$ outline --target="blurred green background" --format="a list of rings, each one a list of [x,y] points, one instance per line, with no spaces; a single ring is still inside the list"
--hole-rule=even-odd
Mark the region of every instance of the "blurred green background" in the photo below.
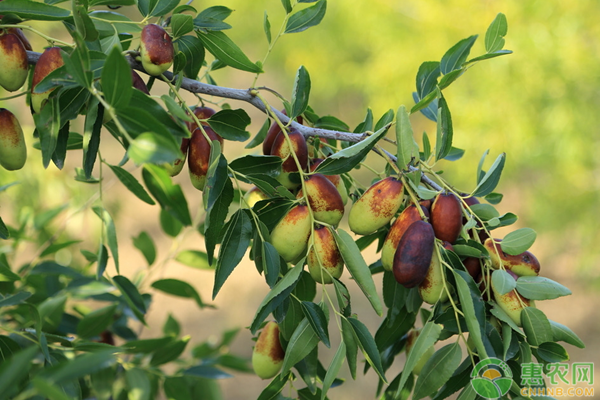
[[[594,305],[598,300],[600,241],[600,158],[595,154],[600,148],[599,122],[600,90],[600,3],[594,0],[562,1],[524,1],[411,0],[331,1],[322,24],[305,32],[283,36],[268,59],[258,84],[273,88],[289,98],[296,69],[303,64],[311,74],[312,87],[310,104],[319,115],[335,115],[353,127],[362,121],[369,106],[377,119],[390,108],[396,110],[402,103],[411,108],[416,73],[422,61],[437,61],[454,43],[473,34],[481,35],[471,52],[472,57],[484,53],[483,38],[489,24],[500,11],[507,16],[509,26],[505,47],[515,53],[477,64],[444,92],[453,116],[455,145],[467,151],[461,161],[439,163],[447,179],[465,192],[474,189],[476,166],[482,154],[490,148],[488,167],[499,153],[507,152],[506,167],[498,189],[506,197],[497,207],[501,213],[514,212],[520,217],[516,227],[532,227],[539,235],[532,250],[542,262],[542,274],[572,288],[573,296],[537,304],[552,319],[572,327],[588,345],[584,351],[566,345],[573,362],[600,361],[600,327]],[[95,187],[73,181],[74,167],[81,164],[81,152],[74,152],[64,170],[42,169],[39,152],[30,147],[30,160],[24,170],[14,173],[0,172],[0,185],[17,180],[22,183],[0,194],[0,215],[13,226],[33,212],[69,203],[72,210],[81,206],[97,192]],[[156,295],[156,299],[169,299],[154,305],[150,322],[160,326],[169,312],[179,316],[193,341],[207,340],[223,329],[248,326],[254,310],[266,293],[266,286],[249,264],[238,267],[215,302],[220,310],[200,312],[185,301]],[[173,247],[171,241],[159,230],[157,209],[143,205],[110,176],[103,202],[114,214],[130,274],[145,274],[141,256],[131,246],[129,238],[145,229],[153,235],[163,256]],[[236,10],[227,21],[235,28],[226,32],[252,60],[262,60],[268,48],[262,24],[266,9],[275,35],[285,14],[279,0],[205,0],[191,3],[200,10],[213,5],[224,5]],[[170,261],[160,273],[161,277],[186,277],[207,299],[212,289],[212,273],[204,271],[194,271]],[[255,398],[265,384],[248,374],[221,382],[226,398]],[[376,382],[372,371],[368,377],[348,382],[331,393],[331,399],[372,398]],[[99,234],[96,218],[90,211],[57,221],[56,227],[67,226],[67,232],[76,237],[87,231],[92,236]],[[224,68],[212,75],[220,85],[242,88],[252,85],[253,75]],[[28,135],[33,131],[31,116],[21,101],[0,101],[1,107],[22,107],[17,113]],[[419,114],[410,117],[419,143],[422,131],[434,134],[436,125]],[[183,185],[194,213],[200,205],[200,196],[190,185],[184,173],[175,180]],[[380,321],[364,303],[357,311],[374,332]],[[252,344],[246,330],[236,342],[236,351],[249,356]],[[103,155],[116,164],[123,153],[111,143],[103,143]],[[245,105],[231,102],[234,107],[245,107],[253,118],[252,132],[256,132],[265,118]],[[179,246],[202,249],[201,237],[191,233]],[[229,160],[243,153],[243,146],[227,145],[226,152]],[[28,33],[37,51],[46,44]],[[362,171],[359,177],[366,185],[374,176]],[[86,237],[91,251],[98,240]],[[377,256],[367,253],[367,262],[373,262]],[[363,300],[357,291],[354,297],[359,304]],[[138,19],[137,9],[127,15]],[[64,30],[58,29],[52,33],[64,36]],[[74,252],[61,257],[81,257]]]

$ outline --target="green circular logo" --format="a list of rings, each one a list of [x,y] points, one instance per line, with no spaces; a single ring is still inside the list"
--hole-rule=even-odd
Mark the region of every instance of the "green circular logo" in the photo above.
[[[497,358],[488,358],[481,361],[476,365],[471,374],[471,383],[477,394],[486,399],[497,399],[507,394],[511,386],[513,375],[508,365],[503,361]]]

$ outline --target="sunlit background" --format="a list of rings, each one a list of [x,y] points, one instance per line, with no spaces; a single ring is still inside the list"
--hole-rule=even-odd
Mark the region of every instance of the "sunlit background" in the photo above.
[[[515,212],[519,217],[516,227],[532,227],[539,235],[532,249],[542,263],[542,274],[572,289],[573,296],[537,303],[549,318],[570,326],[588,345],[584,351],[565,344],[573,362],[600,362],[600,326],[598,322],[600,233],[600,134],[600,59],[600,4],[595,0],[561,1],[527,1],[407,0],[330,1],[323,23],[302,33],[282,36],[265,63],[265,75],[257,82],[290,97],[295,71],[304,64],[312,79],[311,106],[320,115],[336,115],[352,128],[363,120],[368,106],[376,117],[403,104],[412,108],[416,73],[421,62],[438,60],[454,43],[473,34],[481,35],[470,54],[484,54],[483,38],[488,25],[500,11],[507,16],[509,28],[505,47],[515,53],[475,65],[444,93],[452,113],[456,146],[466,150],[460,162],[438,164],[447,179],[465,192],[474,188],[477,163],[485,150],[491,149],[487,167],[499,153],[507,152],[506,167],[498,189],[505,197],[497,207],[500,213]],[[106,167],[103,200],[97,198],[97,186],[76,182],[74,168],[81,165],[82,151],[70,152],[62,172],[53,165],[43,171],[39,151],[32,148],[33,118],[21,99],[0,101],[0,106],[14,110],[23,125],[29,145],[29,161],[23,170],[11,173],[0,171],[0,186],[17,180],[21,183],[0,194],[0,214],[7,224],[15,226],[35,213],[69,205],[46,229],[48,237],[62,231],[60,239],[83,239],[82,248],[96,252],[101,228],[89,205],[102,201],[116,221],[124,272],[147,290],[154,277],[182,278],[195,286],[205,301],[210,302],[213,272],[193,269],[165,259],[182,249],[203,249],[202,237],[192,230],[175,242],[160,230],[158,208],[144,205],[120,184]],[[156,293],[143,337],[160,336],[162,324],[170,313],[181,322],[183,334],[192,336],[188,349],[204,341],[217,341],[221,331],[238,327],[243,329],[233,343],[233,351],[249,358],[253,343],[247,328],[268,288],[249,260],[236,269],[214,302],[217,310],[201,310],[192,302]],[[226,32],[252,60],[263,60],[268,48],[262,24],[266,10],[275,36],[285,15],[279,0],[208,0],[191,3],[200,10],[213,5],[224,5],[236,10],[227,21],[235,28]],[[372,371],[352,382],[344,365],[345,384],[330,391],[330,399],[373,399],[377,379]],[[220,381],[225,399],[255,398],[266,384],[253,375],[236,373],[234,378]],[[130,240],[144,230],[152,236],[159,249],[158,265],[149,270]],[[218,85],[247,89],[255,76],[225,68],[212,74]],[[353,290],[354,310],[374,333],[380,322],[359,291]],[[173,180],[183,186],[194,216],[201,206],[201,196],[190,183],[185,171]],[[101,149],[106,162],[118,163],[123,153],[107,133]],[[435,133],[435,125],[420,114],[410,117],[419,143],[422,132]],[[76,249],[58,252],[56,261],[81,265],[84,260]],[[230,102],[233,108],[244,107],[254,119],[250,129],[254,135],[265,119],[245,104]],[[22,247],[16,258],[22,264],[39,255],[39,249]],[[225,154],[230,160],[248,151],[241,145],[226,143]],[[27,33],[37,52],[46,42]],[[362,182],[367,185],[374,176],[366,170],[358,173]],[[327,364],[335,350],[319,348]],[[392,379],[402,368],[399,358],[388,376]],[[59,24],[50,34],[66,37]],[[377,260],[372,249],[366,256],[368,263]],[[372,164],[381,170],[382,163],[373,156]],[[332,342],[340,338],[332,324]],[[139,21],[136,9],[128,15]],[[511,230],[499,231],[500,238]]]

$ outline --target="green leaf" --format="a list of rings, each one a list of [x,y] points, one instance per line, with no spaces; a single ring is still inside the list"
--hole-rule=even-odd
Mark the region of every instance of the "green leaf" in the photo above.
[[[233,376],[219,369],[209,365],[199,365],[187,369],[182,372],[186,375],[198,376],[199,377],[211,379],[223,379],[232,377]]]
[[[484,221],[487,221],[500,216],[499,212],[491,205],[481,203],[483,204],[475,204],[470,207],[471,211]]]
[[[504,167],[506,157],[506,153],[501,153],[497,158],[493,164],[487,172],[479,182],[475,190],[471,195],[477,197],[481,197],[491,193],[496,187],[498,183]],[[482,168],[480,166],[479,170]]]
[[[176,44],[181,52],[186,56],[186,63],[183,68],[183,72],[185,76],[191,79],[196,79],[204,61],[205,57],[205,49],[198,37],[189,35],[187,36],[183,36],[175,40],[174,44]]]
[[[32,293],[26,291],[22,291],[17,293],[13,295],[10,295],[5,297],[0,300],[0,307],[4,307],[16,305],[21,304],[27,299],[32,296]]]
[[[305,67],[302,64],[299,68],[296,74],[292,93],[291,104],[291,113],[290,118],[293,119],[302,114],[307,109],[311,86],[311,82],[309,74]]]
[[[487,54],[482,55],[469,60],[467,63],[468,64],[476,62],[494,58],[505,55],[514,53],[510,50],[500,50],[495,52]]]
[[[0,238],[3,239],[8,239],[10,236],[9,230],[8,229],[3,221],[1,217],[0,218]]]
[[[358,346],[355,335],[353,326],[350,323],[347,318],[341,318],[342,332],[342,340],[346,346],[346,357],[351,375],[353,379],[356,379],[357,360]]]
[[[440,76],[440,62],[425,62],[420,65],[417,75],[416,80],[417,95],[419,100],[422,99],[434,90],[437,84],[438,77]]]
[[[302,305],[302,310],[311,327],[320,340],[329,348],[330,346],[328,328],[328,322],[326,317],[323,311],[319,306],[314,303],[308,301],[304,301],[300,304]]]
[[[350,235],[342,229],[338,229],[338,231],[333,231],[336,243],[349,272],[369,301],[377,314],[381,316],[383,312],[382,305],[378,296],[371,273],[361,254],[360,250]]]
[[[116,228],[114,224],[113,220],[110,214],[106,210],[97,206],[92,208],[93,210],[98,216],[103,221],[109,248],[112,254],[114,260],[115,266],[117,273],[119,273],[119,263],[118,242],[116,232]]]
[[[127,386],[128,400],[150,400],[152,391],[151,384],[150,380],[147,374],[143,369],[136,367],[125,370],[125,378]]]
[[[136,165],[140,165],[148,163],[158,164],[167,163],[171,163],[182,156],[180,149],[173,141],[165,139],[164,137],[153,132],[145,132],[136,137],[130,144],[127,153],[129,157]]]
[[[109,306],[93,311],[83,317],[79,322],[77,326],[77,334],[83,338],[90,338],[98,335],[110,326],[113,322],[113,317],[118,306],[117,303]]]
[[[282,162],[281,158],[277,156],[246,155],[246,156],[233,160],[229,165],[233,170],[243,175],[254,174],[264,174],[272,176],[277,175],[280,170]]]
[[[37,355],[38,347],[32,345],[14,354],[7,360],[0,365],[0,398],[4,399],[17,393],[19,389],[19,384],[25,376],[27,376],[30,369],[33,358]]]
[[[141,322],[145,324],[145,321],[143,317],[147,310],[144,301],[137,288],[129,279],[122,275],[118,275],[113,277],[113,282],[122,294],[124,299],[129,306],[136,315]]]
[[[163,326],[163,334],[166,336],[178,337],[180,333],[181,330],[179,322],[169,313],[168,317]]]
[[[351,171],[356,165],[361,162],[380,139],[384,137],[390,126],[386,126],[365,139],[346,148],[328,157],[317,167],[316,171],[325,175],[336,175]]]
[[[230,179],[226,178],[225,181],[225,185],[220,195],[211,207],[209,207],[207,213],[205,221],[204,231],[205,237],[205,245],[207,253],[207,261],[210,266],[214,265],[214,250],[222,235],[222,228],[225,223],[230,205],[232,203],[234,195],[234,190]]]
[[[244,148],[249,149],[254,148],[263,143],[263,142],[270,127],[270,121],[271,120],[267,119],[265,121],[258,132],[255,136]]]
[[[415,159],[419,159],[419,148],[415,140],[408,113],[404,105],[401,105],[397,112],[396,130],[397,152],[397,163],[398,167],[404,170]]]
[[[445,75],[454,70],[459,69],[466,60],[470,52],[470,50],[476,40],[478,36],[474,35],[460,41],[447,51],[442,58],[440,65],[441,72]]]
[[[190,339],[189,336],[179,340],[171,342],[165,346],[158,348],[151,358],[150,363],[151,366],[158,366],[175,360],[182,354],[186,347]]]
[[[569,355],[562,345],[551,342],[544,342],[546,343],[541,343],[537,350],[537,355],[545,361],[551,363],[563,362],[569,360]]]
[[[171,25],[173,36],[177,38],[182,36],[194,30],[194,19],[191,15],[183,14],[174,14],[171,18]]]
[[[178,253],[175,259],[179,262],[187,266],[199,269],[206,270],[210,270],[212,269],[208,261],[208,257],[206,253],[201,251],[189,250],[185,250]]]
[[[355,335],[358,340],[358,344],[362,351],[367,361],[375,370],[383,382],[387,383],[384,370],[381,361],[380,354],[374,339],[368,329],[362,322],[355,318],[348,318],[348,321],[352,327]]]
[[[0,14],[4,15],[9,14],[13,14],[24,19],[29,19],[45,21],[54,21],[63,20],[67,18],[71,15],[70,11],[66,9],[57,7],[40,2],[29,0],[4,0],[0,6]]]
[[[337,376],[342,365],[346,354],[346,347],[344,341],[342,340],[328,368],[327,367],[327,372],[323,381],[323,386],[320,399],[322,400],[326,399],[326,395],[329,389],[332,385]]]
[[[127,106],[131,98],[132,86],[132,79],[131,68],[119,49],[115,47],[109,54],[104,65],[102,72],[102,90],[105,98],[108,103],[115,108],[122,108]]]
[[[141,200],[150,205],[154,205],[155,203],[143,187],[137,180],[133,175],[124,169],[118,166],[107,164],[113,172],[125,187],[130,190],[133,194]]]
[[[408,378],[411,374],[416,364],[430,347],[435,344],[442,330],[442,326],[431,321],[429,321],[424,326],[417,338],[409,354],[408,354],[394,398],[398,398]]]
[[[444,97],[441,97],[438,101],[437,133],[436,148],[436,160],[445,158],[449,153],[452,148],[453,133],[452,120],[449,108]]]
[[[521,312],[522,325],[528,341],[532,346],[538,346],[543,343],[553,341],[553,334],[550,323],[544,313],[539,309],[532,307],[526,307]]]
[[[242,259],[248,248],[252,235],[252,224],[249,217],[244,210],[239,209],[232,217],[224,236],[216,265],[215,280],[213,291],[213,299],[215,298],[224,283],[232,272]]]
[[[291,13],[291,12],[293,9],[290,0],[281,0],[283,6],[287,14]]]
[[[304,9],[292,15],[288,21],[284,33],[294,33],[301,32],[311,27],[319,24],[325,16],[327,5],[327,0],[320,0],[314,5]]]
[[[568,288],[548,278],[537,276],[524,276],[517,279],[516,284],[517,291],[527,299],[536,300],[545,300],[554,299],[563,296],[567,296],[573,293]]]
[[[130,354],[143,353],[151,353],[160,348],[164,347],[173,341],[172,337],[168,336],[168,337],[149,339],[134,340],[128,342],[122,346],[126,349],[126,352]]]
[[[36,129],[39,134],[41,150],[42,150],[42,159],[44,168],[47,168],[54,153],[56,146],[59,131],[61,126],[60,111],[58,103],[58,98],[55,96],[51,96],[39,114],[37,113],[33,116],[35,121]]]
[[[554,321],[549,320],[551,327],[554,341],[563,341],[579,348],[585,348],[585,344],[571,329],[564,325]]]
[[[179,297],[188,298],[194,299],[200,308],[204,308],[204,305],[199,295],[193,286],[186,282],[180,280],[174,279],[162,279],[153,282],[151,286],[156,289],[168,294]]]
[[[179,220],[175,219],[172,215],[161,208],[159,216],[161,229],[168,235],[174,238],[177,237],[182,230],[183,226]]]
[[[506,16],[502,13],[498,13],[494,20],[487,29],[485,39],[485,47],[487,53],[493,53],[503,49],[505,43],[504,36],[506,36],[508,27],[507,22]]]
[[[146,260],[149,266],[153,264],[156,259],[156,249],[153,241],[150,235],[146,232],[142,230],[138,236],[133,238],[133,243],[136,248],[140,251]]]
[[[265,9],[264,13],[263,24],[263,28],[269,45],[270,44],[271,44],[272,37],[271,36],[271,25],[269,21],[267,12]]]
[[[481,330],[479,322],[476,316],[475,306],[472,299],[470,290],[467,282],[460,271],[453,270],[453,272],[460,301],[465,320],[469,331],[469,337],[472,337],[478,353],[481,359],[487,358],[487,352],[483,344]]]
[[[85,175],[88,179],[91,178],[92,171],[95,163],[100,142],[100,133],[102,128],[103,114],[103,107],[101,112],[98,106],[98,100],[93,97],[88,104],[88,111],[86,115],[84,126],[83,145],[83,167]]]
[[[304,318],[295,330],[291,337],[286,350],[281,372],[282,375],[286,375],[292,367],[305,358],[319,343],[319,337],[314,332],[306,318]]]
[[[517,255],[522,253],[529,249],[534,242],[536,238],[537,234],[533,229],[529,228],[521,228],[506,235],[503,239],[501,243],[502,251],[510,255]]]
[[[72,381],[113,365],[116,362],[113,350],[89,353],[78,356],[67,363],[64,363],[56,369],[48,370],[47,378],[56,383],[63,383]]]
[[[218,31],[211,31],[204,33],[202,32],[198,32],[198,36],[204,47],[219,60],[227,65],[237,69],[254,73],[261,73],[262,69],[258,66],[250,61],[242,51],[225,33]]]
[[[165,15],[174,9],[179,4],[179,0],[138,0],[138,8],[144,17],[148,16],[153,17],[159,17]]]
[[[250,118],[246,112],[241,109],[231,110],[227,110],[222,110],[210,117],[208,121],[209,125],[225,140],[238,141],[242,142],[247,140],[251,136],[245,129],[251,122]]]
[[[492,274],[492,284],[494,288],[498,291],[501,296],[513,290],[517,287],[517,282],[509,273],[504,270],[495,270]]]
[[[46,380],[36,377],[31,382],[40,394],[43,394],[45,399],[46,398],[49,400],[71,400],[72,398],[65,393],[63,387],[59,387],[56,385]]]
[[[296,285],[303,270],[303,263],[298,263],[295,267],[288,271],[284,276],[270,291],[260,304],[250,327],[250,331],[254,335],[260,327],[262,323],[268,315],[288,297]]]
[[[427,396],[431,396],[449,380],[460,365],[462,354],[459,343],[458,342],[447,345],[436,351],[432,357],[427,361],[418,377],[412,399],[417,400]]]
[[[163,168],[149,164],[145,164],[142,175],[147,188],[152,195],[158,202],[164,210],[186,226],[191,225],[191,219],[188,208],[187,202],[180,186],[173,184],[171,178]]]

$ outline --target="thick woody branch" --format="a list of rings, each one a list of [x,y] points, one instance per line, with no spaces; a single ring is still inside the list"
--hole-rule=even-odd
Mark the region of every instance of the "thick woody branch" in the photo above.
[[[183,76],[181,88],[191,93],[202,94],[223,98],[242,101],[250,104],[266,114],[269,114],[266,107],[270,107],[270,111],[274,114],[286,125],[290,120],[289,117],[273,107],[268,106],[258,97],[253,95],[254,89],[236,89],[207,84]],[[359,142],[367,137],[367,133],[351,133],[311,127],[305,126],[293,120],[290,125],[306,137],[315,136],[327,139],[331,139],[352,142]],[[146,73],[140,62],[136,61],[133,56],[127,56],[126,58],[133,69]],[[36,64],[41,54],[33,51],[27,51],[29,64]],[[422,173],[422,181],[437,191],[442,189],[442,188]],[[173,83],[177,80],[177,76],[170,72],[164,72],[164,77]],[[395,163],[396,157],[388,152],[385,154]],[[410,170],[417,170],[413,166]]]

